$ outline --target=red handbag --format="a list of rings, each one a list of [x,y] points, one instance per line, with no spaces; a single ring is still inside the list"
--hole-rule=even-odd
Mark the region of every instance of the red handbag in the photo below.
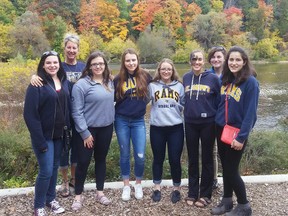
[[[231,84],[229,84],[226,91],[225,106],[225,121],[226,123],[223,129],[221,136],[221,141],[225,143],[226,144],[231,145],[233,140],[236,138],[240,130],[239,128],[234,127],[227,124],[228,120],[228,89],[230,85]]]

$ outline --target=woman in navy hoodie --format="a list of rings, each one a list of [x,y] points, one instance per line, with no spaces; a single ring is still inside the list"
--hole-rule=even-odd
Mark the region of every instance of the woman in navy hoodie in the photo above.
[[[35,185],[34,211],[34,215],[39,216],[43,216],[47,215],[45,211],[45,203],[55,213],[61,213],[65,211],[55,199],[56,195],[57,172],[60,162],[60,158],[63,146],[63,132],[64,126],[70,128],[69,115],[70,100],[69,87],[69,82],[66,78],[66,74],[61,64],[59,55],[53,51],[47,51],[42,56],[38,65],[37,75],[42,78],[44,86],[40,87],[35,87],[30,84],[27,89],[24,108],[24,119],[29,130],[33,149],[37,159],[39,167],[39,171]]]
[[[187,205],[194,205],[198,207],[204,207],[211,203],[213,176],[213,147],[215,139],[215,117],[218,105],[218,101],[220,90],[220,82],[218,77],[209,71],[204,71],[203,67],[204,65],[204,56],[203,52],[199,50],[195,50],[190,55],[191,71],[187,73],[183,76],[183,82],[185,90],[185,98],[184,115],[186,142],[189,161],[188,170],[189,180],[188,178],[189,187],[188,196],[186,199]],[[201,181],[199,184],[199,148],[200,144],[199,140],[201,140],[201,158],[202,164]]]
[[[222,164],[223,172],[224,193],[221,202],[217,207],[213,208],[211,213],[215,215],[225,214],[231,216],[234,215],[248,216],[252,214],[251,207],[247,199],[245,185],[239,173],[239,166],[242,155],[246,145],[249,134],[255,124],[257,117],[257,110],[259,94],[259,85],[255,77],[256,73],[250,62],[247,54],[241,47],[235,46],[228,51],[226,60],[224,64],[221,91],[221,99],[215,119],[216,123],[216,131],[219,155]],[[237,137],[228,145],[221,141],[221,136],[223,128],[226,123],[225,118],[225,103],[226,95],[227,93],[228,109],[228,120],[227,124],[241,129]],[[236,195],[238,204],[232,212],[233,204],[232,199],[233,191]]]

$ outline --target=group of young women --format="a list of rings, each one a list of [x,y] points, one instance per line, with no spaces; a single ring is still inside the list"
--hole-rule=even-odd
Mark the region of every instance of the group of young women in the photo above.
[[[165,155],[167,146],[173,189],[171,193],[171,201],[176,204],[181,198],[181,158],[185,135],[188,154],[189,191],[185,200],[188,205],[204,207],[211,203],[213,180],[218,178],[214,176],[213,163],[213,147],[215,153],[215,138],[217,138],[218,149],[223,169],[224,194],[220,204],[210,212],[215,215],[251,215],[251,207],[246,196],[245,185],[239,174],[239,165],[243,151],[247,143],[248,136],[255,123],[259,92],[258,83],[254,77],[256,74],[245,51],[237,46],[230,48],[225,61],[226,50],[222,47],[213,48],[208,57],[213,70],[204,70],[204,53],[200,50],[193,51],[190,56],[191,70],[183,76],[183,84],[179,79],[176,68],[170,59],[163,59],[158,65],[154,78],[140,66],[139,55],[132,49],[126,49],[122,55],[120,73],[114,78],[110,72],[104,53],[98,51],[91,53],[80,75],[71,69],[78,64],[76,57],[79,46],[79,38],[73,34],[64,38],[65,51],[70,42],[68,38],[73,39],[76,49],[65,52],[65,63],[61,63],[59,56],[55,51],[44,52],[37,68],[37,76],[32,78],[26,94],[24,110],[24,118],[31,135],[33,149],[39,164],[39,172],[35,186],[34,215],[46,215],[45,204],[55,213],[60,213],[65,211],[56,200],[56,189],[57,171],[62,157],[61,167],[63,182],[61,195],[67,197],[70,193],[67,173],[69,152],[61,156],[63,145],[63,127],[73,128],[72,139],[72,152],[77,160],[71,160],[71,178],[70,185],[75,185],[75,196],[72,206],[72,210],[81,210],[84,198],[82,194],[89,164],[94,153],[96,186],[95,201],[108,206],[112,201],[103,193],[106,170],[106,158],[112,137],[114,124],[120,151],[120,169],[124,185],[122,193],[122,201],[128,201],[131,197],[130,176],[130,157],[131,141],[133,146],[135,183],[134,188],[135,199],[143,199],[142,181],[145,165],[146,131],[144,117],[147,105],[151,100],[150,139],[153,156],[152,172],[154,186],[151,200],[157,202],[161,200],[161,184]],[[220,140],[225,123],[240,128],[238,135],[229,146]],[[67,81],[68,70],[78,80],[73,86]],[[228,118],[228,123],[225,119],[225,101],[229,101]],[[238,204],[234,209],[232,200],[233,190],[236,194]],[[199,152],[201,142],[201,179],[199,173]],[[68,61],[68,55],[73,56],[74,51],[74,61]],[[214,152],[214,162],[217,156]]]

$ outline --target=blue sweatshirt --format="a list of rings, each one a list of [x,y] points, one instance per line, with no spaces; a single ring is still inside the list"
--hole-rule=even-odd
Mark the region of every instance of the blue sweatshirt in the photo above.
[[[128,79],[124,82],[122,87],[124,91],[124,97],[120,99],[116,99],[116,96],[115,98],[116,102],[115,107],[115,112],[116,114],[131,118],[139,118],[144,116],[146,112],[146,106],[148,101],[147,98],[142,97],[138,97],[136,94],[136,77],[130,74],[129,75]],[[114,80],[114,85],[116,90],[117,85],[119,81],[119,76],[116,76]],[[152,79],[150,75],[148,75],[147,85],[151,80]]]
[[[47,148],[46,139],[53,139],[54,127],[55,123],[56,109],[58,99],[58,95],[55,89],[54,83],[51,78],[46,85],[45,83],[42,87],[35,87],[30,84],[27,89],[26,94],[23,114],[25,122],[28,128],[33,146],[40,151],[41,151]],[[67,113],[65,121],[66,125],[70,127],[69,115],[70,103],[70,95],[69,91],[70,87],[70,84],[68,80],[65,79],[61,81],[61,84],[66,96],[66,103],[65,112]]]
[[[233,83],[229,86],[228,93],[229,91],[228,102],[228,125],[236,127],[241,129],[236,139],[238,142],[243,143],[247,140],[250,132],[254,126],[257,119],[257,110],[259,95],[259,86],[258,82],[254,76],[250,76],[246,81],[239,86],[235,86]],[[217,112],[215,120],[217,125],[221,126],[225,126],[225,102],[226,92],[227,86],[221,86],[221,100]]]
[[[209,71],[206,71],[197,76],[191,71],[183,75],[183,83],[185,91],[184,119],[186,123],[200,124],[205,123],[210,123],[214,121],[219,101],[220,97],[220,81],[218,77],[214,74]]]
[[[181,82],[175,80],[168,84],[163,83],[161,80],[156,82],[151,82],[148,87],[149,91],[149,97],[152,101],[151,111],[150,116],[150,124],[158,127],[171,126],[183,123],[182,115],[184,102],[184,88]]]
[[[77,131],[81,136],[83,140],[89,137],[91,134],[87,127],[104,127],[109,125],[113,123],[115,114],[114,103],[114,88],[112,80],[108,83],[109,89],[98,83],[94,81],[88,76],[80,79],[74,84],[72,91],[72,116],[75,123],[75,127]]]

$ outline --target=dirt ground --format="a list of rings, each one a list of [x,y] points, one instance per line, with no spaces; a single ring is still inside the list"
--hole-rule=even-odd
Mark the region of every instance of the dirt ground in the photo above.
[[[162,200],[158,203],[153,202],[151,198],[152,188],[143,188],[144,196],[143,200],[136,200],[133,196],[133,189],[132,192],[132,197],[130,201],[124,203],[121,199],[121,189],[106,189],[105,192],[108,197],[112,200],[112,204],[107,207],[95,202],[94,197],[95,191],[86,191],[84,194],[85,199],[83,208],[78,212],[72,211],[71,206],[73,200],[73,196],[66,198],[58,198],[61,205],[64,205],[66,212],[60,215],[66,216],[70,215],[81,216],[103,215],[108,216],[130,216],[134,215],[141,216],[169,216],[173,215],[178,216],[182,215],[201,216],[211,215],[210,212],[211,207],[216,205],[222,193],[222,187],[221,186],[213,192],[212,202],[208,207],[201,209],[194,206],[188,206],[183,199],[186,197],[188,189],[187,186],[182,186],[181,191],[182,200],[174,205],[170,200],[171,187],[162,187]],[[251,204],[254,216],[270,216],[274,215],[281,216],[288,216],[288,182],[283,183],[267,184],[246,184],[248,197]],[[27,215],[32,215],[33,211],[33,194],[27,194],[27,195],[4,197],[0,197],[0,215],[14,216]],[[48,209],[49,215],[53,215]]]

